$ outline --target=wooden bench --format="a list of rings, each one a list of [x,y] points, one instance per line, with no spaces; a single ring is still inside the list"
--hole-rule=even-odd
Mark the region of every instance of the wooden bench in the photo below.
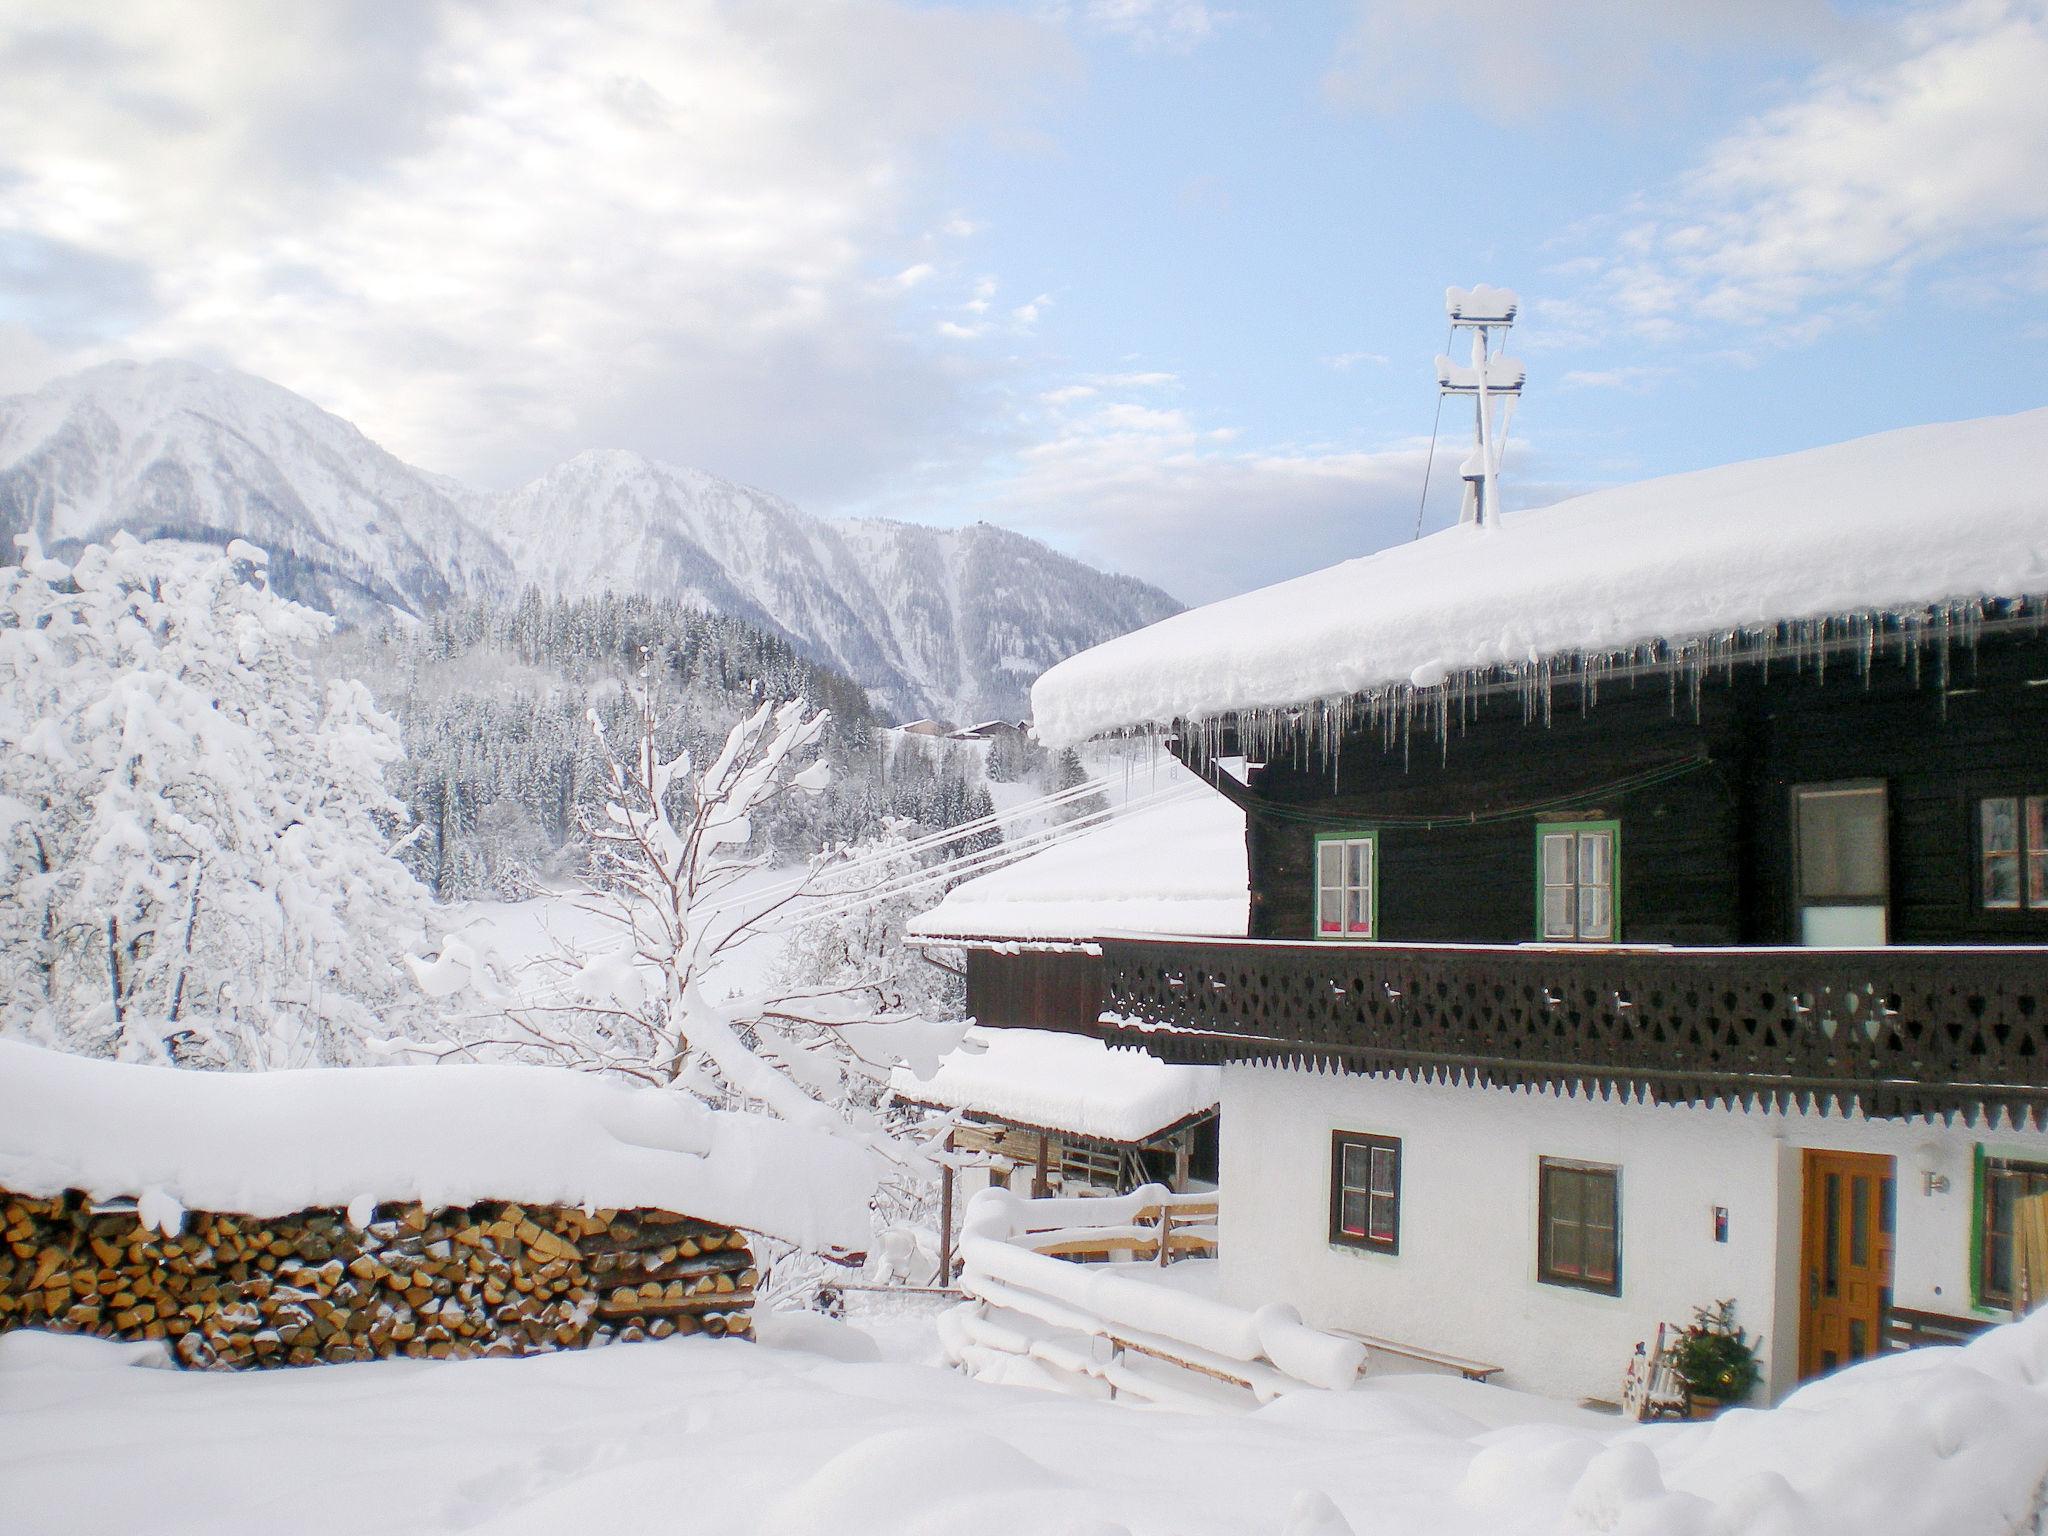
[[[1344,1329],[1331,1328],[1329,1332],[1358,1341],[1370,1349],[1434,1365],[1455,1372],[1467,1381],[1485,1382],[1503,1370],[1503,1366],[1478,1361],[1446,1352]]]
[[[1965,1344],[1992,1325],[1991,1320],[1964,1317],[1893,1307],[1885,1314],[1885,1341],[1887,1349],[1895,1351],[1928,1346]]]

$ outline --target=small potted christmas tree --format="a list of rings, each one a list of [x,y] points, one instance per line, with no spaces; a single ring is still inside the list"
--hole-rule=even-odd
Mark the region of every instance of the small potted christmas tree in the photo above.
[[[1726,1404],[1739,1402],[1748,1396],[1760,1378],[1757,1346],[1734,1320],[1735,1302],[1730,1299],[1695,1309],[1695,1320],[1669,1349],[1671,1365],[1685,1386],[1692,1418],[1709,1418]]]

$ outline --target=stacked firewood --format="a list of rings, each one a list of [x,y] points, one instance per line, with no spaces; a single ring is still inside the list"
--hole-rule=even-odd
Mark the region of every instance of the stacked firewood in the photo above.
[[[0,1193],[0,1328],[29,1327],[170,1342],[180,1362],[201,1367],[292,1365],[408,1356],[431,1358],[524,1354],[609,1340],[749,1334],[756,1271],[744,1236],[666,1210],[594,1211],[493,1202],[433,1212],[414,1204],[378,1206],[360,1229],[341,1210],[315,1209],[276,1219],[190,1212],[174,1235],[144,1227],[132,1202],[94,1203],[77,1193],[38,1199]]]

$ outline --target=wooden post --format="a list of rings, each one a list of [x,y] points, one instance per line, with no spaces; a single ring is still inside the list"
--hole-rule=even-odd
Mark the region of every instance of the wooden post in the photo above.
[[[942,1164],[941,1181],[941,1218],[940,1223],[938,1285],[945,1288],[952,1283],[955,1182],[955,1170],[950,1158],[953,1147],[953,1132],[949,1128],[942,1144],[942,1152],[948,1156]]]
[[[1159,1267],[1166,1267],[1170,1261],[1170,1242],[1173,1220],[1173,1213],[1170,1204],[1162,1203],[1158,1225],[1158,1246],[1156,1262]]]
[[[1175,1135],[1173,1144],[1174,1162],[1172,1189],[1177,1193],[1187,1193],[1191,1179],[1192,1128],[1184,1128]]]
[[[1044,1198],[1049,1194],[1048,1165],[1048,1150],[1050,1138],[1042,1132],[1038,1136],[1037,1155],[1032,1188],[1032,1198]]]

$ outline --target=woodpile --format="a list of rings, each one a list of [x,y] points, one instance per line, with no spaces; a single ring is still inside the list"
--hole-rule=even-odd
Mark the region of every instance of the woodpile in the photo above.
[[[359,1361],[400,1355],[438,1359],[526,1354],[605,1341],[750,1333],[756,1269],[741,1234],[664,1210],[595,1211],[494,1202],[433,1212],[415,1204],[379,1205],[360,1229],[341,1210],[315,1209],[276,1219],[190,1212],[175,1236],[143,1226],[132,1201],[95,1204],[77,1192],[41,1199],[0,1193],[0,1329],[31,1327],[135,1340],[166,1339],[186,1366],[219,1368]]]

